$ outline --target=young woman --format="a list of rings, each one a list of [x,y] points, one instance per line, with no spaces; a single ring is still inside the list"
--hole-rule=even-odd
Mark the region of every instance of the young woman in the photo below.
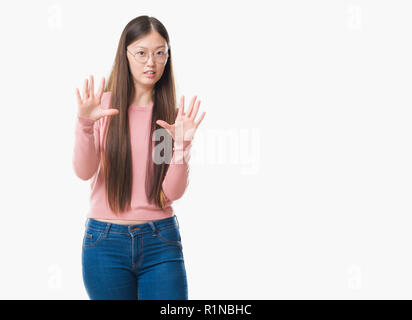
[[[190,149],[194,134],[205,115],[205,111],[195,122],[200,103],[194,96],[185,112],[183,95],[180,100],[180,107],[176,108],[176,98],[169,37],[164,25],[154,17],[141,16],[129,21],[121,35],[113,67],[106,88],[104,77],[95,96],[93,76],[85,80],[82,98],[76,87],[78,105],[73,162],[74,171],[79,178],[86,180],[91,179],[90,210],[86,221],[82,250],[83,281],[90,299],[188,299],[187,281],[179,225],[171,203],[183,196],[188,183]]]

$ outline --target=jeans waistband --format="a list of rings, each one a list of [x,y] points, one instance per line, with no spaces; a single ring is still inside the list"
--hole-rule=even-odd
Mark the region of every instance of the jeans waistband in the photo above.
[[[124,225],[112,223],[107,222],[99,221],[93,218],[87,218],[85,225],[86,227],[89,226],[94,229],[105,231],[106,235],[110,230],[112,231],[124,233],[132,233],[132,232],[136,233],[151,231],[155,231],[161,228],[171,225],[175,225],[179,228],[179,224],[176,214],[171,217],[152,221],[149,221],[146,223],[130,225]]]

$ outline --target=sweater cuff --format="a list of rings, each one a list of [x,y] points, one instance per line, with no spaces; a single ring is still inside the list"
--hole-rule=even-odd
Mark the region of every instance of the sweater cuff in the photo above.
[[[192,140],[186,140],[182,141],[175,141],[175,144],[173,150],[173,156],[171,162],[171,164],[187,164],[190,159],[191,155],[191,149],[192,143],[191,145]]]
[[[84,117],[80,116],[77,116],[77,126],[76,124],[77,130],[81,130],[83,132],[87,134],[93,134],[94,129],[94,125],[95,121],[89,118]]]

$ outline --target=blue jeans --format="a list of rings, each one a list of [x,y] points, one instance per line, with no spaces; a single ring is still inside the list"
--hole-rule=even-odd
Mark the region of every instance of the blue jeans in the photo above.
[[[188,300],[188,291],[187,280],[178,221],[176,215],[168,218],[148,222],[143,224],[123,225],[103,222],[91,218],[87,218],[82,248],[82,267],[83,281],[89,298],[95,300]]]

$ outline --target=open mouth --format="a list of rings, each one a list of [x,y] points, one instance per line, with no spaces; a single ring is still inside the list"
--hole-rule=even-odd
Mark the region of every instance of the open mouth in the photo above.
[[[144,72],[144,75],[148,78],[154,78],[155,74],[155,72]]]

